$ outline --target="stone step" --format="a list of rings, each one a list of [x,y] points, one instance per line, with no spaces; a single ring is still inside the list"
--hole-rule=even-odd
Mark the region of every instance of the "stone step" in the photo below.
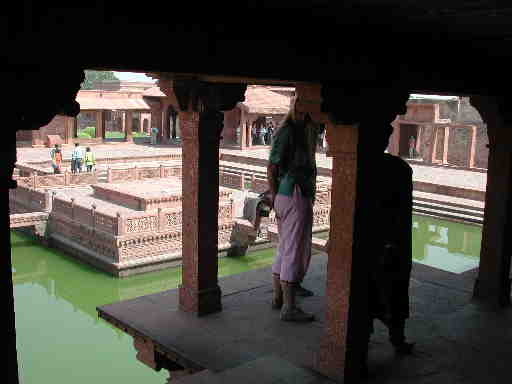
[[[422,214],[442,218],[454,219],[479,224],[483,224],[483,217],[479,217],[474,215],[468,214],[463,214],[459,213],[457,214],[447,212],[445,209],[440,209],[424,207],[413,207],[413,213]]]
[[[455,197],[451,196],[436,194],[429,193],[418,191],[413,191],[413,199],[418,201],[431,202],[438,204],[444,204],[448,206],[478,210],[484,212],[485,202],[481,201]]]
[[[440,203],[435,203],[427,202],[427,203],[419,201],[413,201],[413,207],[420,209],[426,208],[428,209],[441,210],[447,213],[452,214],[459,214],[463,216],[468,216],[477,217],[483,219],[484,215],[481,210],[477,210],[470,208],[453,208],[444,204]]]
[[[207,384],[215,382],[215,373],[210,370],[206,369],[199,372],[193,374],[187,375],[182,375],[178,370],[173,376],[173,372],[170,373],[170,378],[168,382],[174,384]]]
[[[206,370],[199,373],[181,378],[172,382],[178,384],[234,384],[245,383],[250,384],[254,383],[263,384],[287,383],[300,384],[323,384],[332,383],[334,382],[312,371],[294,364],[276,355],[268,355],[239,365],[233,368],[216,373]]]

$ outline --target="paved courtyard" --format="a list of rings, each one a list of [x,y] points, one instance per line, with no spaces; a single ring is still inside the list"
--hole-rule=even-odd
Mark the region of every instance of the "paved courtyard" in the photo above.
[[[414,180],[435,184],[485,191],[487,179],[487,174],[482,172],[476,172],[457,169],[453,169],[448,167],[433,167],[416,164],[412,164]],[[122,143],[115,143],[111,144],[94,145],[92,149],[97,159],[106,163],[110,160],[129,157],[138,158],[131,164],[133,165],[144,162],[145,157],[165,156],[182,152],[181,148],[176,146],[153,146],[146,144]],[[18,161],[31,163],[31,162],[49,161],[49,148],[18,148]],[[263,147],[250,150],[222,149],[220,153],[232,155],[245,156],[257,159],[267,159],[269,151],[268,147]],[[332,168],[332,159],[323,154],[319,153],[317,156],[317,163],[319,167],[328,168]],[[72,146],[67,146],[63,148],[63,160],[71,159]]]

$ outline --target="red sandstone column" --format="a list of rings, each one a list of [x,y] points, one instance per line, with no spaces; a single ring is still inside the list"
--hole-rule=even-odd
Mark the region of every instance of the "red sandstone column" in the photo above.
[[[132,125],[133,127],[133,115],[131,111],[125,111],[125,141],[128,142],[132,142],[133,140]]]
[[[96,111],[96,126],[95,137],[98,138],[103,138],[104,122],[105,121],[104,116],[104,111],[99,110],[101,111]]]
[[[432,148],[430,155],[431,164],[432,163],[437,163],[436,159],[437,151],[437,146],[439,141],[438,138],[438,131],[440,128],[441,127],[434,126],[433,131],[433,143],[431,148]]]
[[[471,130],[470,139],[468,145],[468,161],[467,166],[472,169],[475,165],[475,161],[477,134],[477,127],[475,126],[469,126],[470,132]]]
[[[183,237],[182,283],[179,293],[180,309],[200,315],[204,315],[221,310],[221,293],[218,283],[217,273],[218,263],[218,216],[219,184],[219,154],[220,126],[222,128],[223,114],[217,111],[210,112],[179,112],[179,116],[182,130],[183,165],[182,191],[183,201],[182,205],[183,219],[182,229]]]
[[[246,116],[246,112],[242,109],[241,108],[241,113],[239,125],[240,137],[240,149],[242,150],[246,149],[247,145],[247,139]]]
[[[504,101],[496,101],[489,98],[472,98],[471,102],[479,111],[487,125],[489,138],[489,152],[485,208],[478,278],[474,288],[474,298],[494,306],[505,306],[510,304],[511,287],[510,272],[511,265],[510,238],[512,226],[512,117],[506,108]]]
[[[444,164],[448,164],[448,158],[449,140],[450,128],[451,127],[447,126],[445,127],[445,131],[443,143],[443,156],[442,163]]]
[[[409,95],[405,90],[395,89],[371,89],[364,92],[360,90],[342,89],[326,85],[322,90],[322,111],[328,113],[330,120],[327,125],[328,155],[333,156],[330,227],[326,285],[326,301],[325,330],[321,340],[317,363],[320,372],[338,382],[358,382],[366,358],[368,333],[369,287],[369,260],[379,247],[369,244],[369,237],[374,224],[372,207],[375,207],[374,169],[372,161],[379,161],[383,149],[373,140],[382,140],[387,124],[391,124],[395,117],[406,113],[406,103]],[[367,93],[384,101],[372,110],[372,114],[368,115],[366,109]],[[359,152],[363,154],[362,158],[357,157]]]
[[[326,281],[326,307],[325,330],[320,342],[319,352],[317,358],[317,365],[320,372],[332,379],[341,381],[352,375],[350,369],[359,366],[353,362],[355,355],[348,350],[352,340],[348,340],[350,302],[351,298],[353,244],[356,195],[358,130],[356,125],[335,125],[327,119],[325,114],[321,112],[322,99],[320,86],[313,84],[296,84],[296,106],[299,110],[308,112],[314,121],[320,123],[326,123],[327,129],[328,155],[333,156],[330,228],[328,257]]]
[[[68,117],[66,120],[66,138],[65,140],[66,144],[72,144],[74,136],[74,132],[76,121],[76,117]]]
[[[247,85],[237,84],[213,84],[189,78],[172,79],[172,86],[163,89],[169,97],[175,97],[180,109],[179,114],[182,142],[182,160],[184,165],[182,169],[182,283],[179,288],[179,304],[181,310],[194,313],[199,316],[221,311],[221,293],[218,283],[218,228],[219,184],[219,143],[223,125],[223,111],[232,110],[239,101],[243,101]]]
[[[356,188],[357,151],[358,129],[352,125],[334,125],[328,122],[327,129],[327,139],[329,147],[328,155],[333,156],[332,179],[332,192],[328,258],[326,282],[326,311],[325,330],[321,342],[318,360],[318,367],[320,372],[331,378],[338,380],[344,380],[347,349],[347,334],[349,310],[350,286],[352,270],[352,253]]]

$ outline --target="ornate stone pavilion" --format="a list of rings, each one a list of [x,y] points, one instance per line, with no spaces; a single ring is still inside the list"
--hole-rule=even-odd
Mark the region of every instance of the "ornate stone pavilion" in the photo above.
[[[409,159],[409,137],[414,137],[415,158],[410,160],[419,160],[426,164],[451,166],[472,170],[482,170],[487,169],[488,152],[488,139],[486,127],[478,112],[470,103],[468,97],[429,96],[425,95],[413,95],[407,104],[407,112],[403,115],[397,116],[396,120],[392,123],[394,130],[390,139],[389,152]]]
[[[177,159],[154,167],[153,162],[134,157],[131,161],[138,161],[135,166],[112,163],[112,159],[99,158],[98,162],[103,165],[108,160],[108,165],[90,173],[71,174],[66,168],[65,173],[54,175],[46,162],[34,163],[21,163],[17,165],[17,188],[10,190],[10,207],[12,227],[34,225],[36,234],[45,243],[63,250],[70,255],[109,273],[121,277],[179,265],[182,260],[182,218],[188,214],[182,211],[182,163]],[[267,227],[275,223],[274,213],[269,219],[264,219],[259,236],[254,230],[250,213],[243,209],[247,201],[266,189],[266,177],[263,168],[246,164],[221,161],[218,223],[219,227],[218,250],[227,252],[232,256],[244,254],[249,246],[268,242],[271,238]],[[330,205],[330,180],[326,177],[320,177],[316,203],[314,207],[314,231],[328,230]],[[35,223],[36,219],[45,223]]]
[[[244,101],[240,102],[233,110],[224,113],[224,124],[222,145],[226,147],[231,145],[241,149],[247,149],[253,147],[252,136],[252,128],[254,127],[258,136],[261,136],[261,130],[263,126],[272,124],[276,128],[288,112],[291,100],[291,97],[294,93],[294,87],[270,87],[253,85],[248,87],[245,93]]]
[[[484,380],[509,381],[508,353],[494,355],[510,335],[510,241],[512,170],[510,95],[507,83],[512,62],[510,43],[512,27],[509,5],[488,0],[409,2],[395,0],[323,1],[182,3],[177,13],[175,4],[152,2],[152,18],[140,17],[140,9],[110,2],[83,4],[78,8],[44,2],[19,1],[3,13],[2,64],[8,97],[1,174],[5,229],[0,232],[7,282],[3,285],[6,310],[7,383],[18,383],[15,320],[11,275],[8,217],[8,189],[17,186],[11,175],[16,161],[16,130],[34,130],[49,123],[56,114],[76,116],[81,108],[75,100],[85,69],[111,69],[157,74],[175,96],[183,143],[182,209],[188,213],[183,219],[183,261],[182,284],[177,292],[160,293],[159,311],[174,315],[174,325],[147,313],[148,300],[140,297],[125,313],[139,316],[161,332],[150,334],[133,322],[129,332],[135,338],[140,358],[156,369],[183,370],[185,354],[208,347],[203,336],[212,335],[194,328],[186,351],[173,346],[172,332],[178,324],[187,325],[199,315],[206,327],[224,314],[237,313],[237,303],[222,307],[233,296],[222,296],[217,273],[219,189],[219,147],[224,111],[230,111],[242,100],[248,84],[295,86],[301,110],[308,111],[314,120],[325,123],[330,154],[333,158],[330,244],[324,273],[318,275],[325,283],[324,320],[314,327],[315,344],[303,356],[310,370],[321,374],[326,381],[358,382],[366,349],[368,274],[366,262],[374,217],[368,208],[379,188],[371,184],[375,177],[371,160],[379,151],[375,137],[399,115],[404,115],[409,93],[455,94],[469,97],[487,125],[489,140],[488,174],[480,265],[469,285],[473,286],[472,299],[464,304],[474,312],[465,317],[456,312],[451,321],[464,330],[450,345],[440,346],[430,358],[444,359],[447,352],[454,350],[460,358],[479,350],[467,347],[474,337],[499,333],[496,344],[479,343],[490,351],[486,363],[473,359],[455,373],[441,364],[434,379],[475,383],[475,379],[463,372],[482,364]],[[312,333],[283,325],[277,338],[262,340],[280,348],[281,359],[286,359],[287,352]],[[243,348],[213,351],[209,359],[250,358],[254,344],[244,344]],[[282,371],[274,364],[273,376],[263,376],[265,366],[246,377],[272,382],[280,379]],[[260,327],[244,317],[229,329]],[[85,43],[96,42],[85,54],[77,54]],[[379,100],[368,113],[368,94]],[[32,91],[46,89],[45,95],[34,101]],[[149,55],[134,54],[134,47],[143,47]],[[400,377],[380,378],[375,380],[389,383]],[[273,22],[270,29],[263,24],[271,14]],[[478,320],[486,318],[488,327],[478,327]],[[423,372],[422,380],[427,383],[432,372]],[[503,362],[490,370],[487,363]],[[239,299],[253,299],[255,295],[245,294]],[[76,28],[93,22],[94,28]],[[180,304],[169,308],[170,299]],[[169,341],[165,354],[161,345]],[[262,304],[260,312],[271,310]],[[193,375],[190,382],[201,380]]]
[[[18,145],[31,146],[51,146],[55,143],[64,144],[70,144],[77,142],[84,144],[97,144],[109,139],[109,132],[117,133],[117,137],[129,142],[133,140],[133,132],[137,132],[149,134],[149,128],[154,124],[158,125],[161,121],[161,117],[159,113],[160,101],[163,95],[153,83],[127,83],[122,82],[118,87],[114,87],[110,84],[105,85],[101,83],[96,84],[96,90],[80,90],[75,99],[80,105],[80,112],[76,117],[62,116],[56,116],[47,124],[35,131],[21,131],[17,133]],[[93,127],[92,137],[81,137],[80,133],[87,127]]]

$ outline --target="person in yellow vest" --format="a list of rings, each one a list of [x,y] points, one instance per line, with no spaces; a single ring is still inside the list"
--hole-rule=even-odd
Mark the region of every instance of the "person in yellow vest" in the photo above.
[[[92,152],[90,148],[91,147],[87,147],[84,159],[85,164],[87,168],[87,172],[91,172],[96,163],[94,154]]]

